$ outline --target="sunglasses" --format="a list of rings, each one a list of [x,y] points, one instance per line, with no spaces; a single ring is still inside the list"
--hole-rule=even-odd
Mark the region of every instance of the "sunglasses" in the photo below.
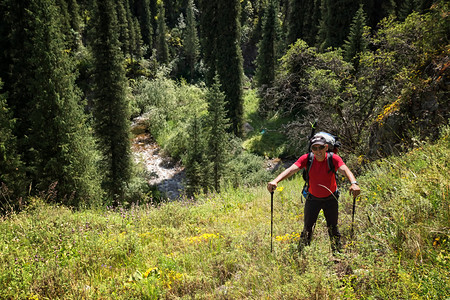
[[[322,150],[326,147],[323,145],[319,145],[321,146],[314,146],[310,147],[313,148],[311,149],[315,151]]]

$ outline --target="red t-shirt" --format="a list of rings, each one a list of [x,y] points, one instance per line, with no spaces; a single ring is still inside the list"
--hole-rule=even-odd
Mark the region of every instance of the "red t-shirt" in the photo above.
[[[334,172],[329,172],[328,162],[327,164],[328,152],[325,158],[322,162],[317,161],[315,156],[309,173],[309,192],[314,196],[320,198],[324,198],[329,196],[336,191],[337,187],[335,176]],[[307,162],[308,154],[304,154],[294,163],[301,169],[306,168]],[[344,164],[344,163],[341,157],[335,154],[334,153],[333,158],[333,163],[336,170]]]

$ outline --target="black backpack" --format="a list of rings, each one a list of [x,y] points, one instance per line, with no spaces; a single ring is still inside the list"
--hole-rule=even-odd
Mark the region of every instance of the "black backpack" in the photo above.
[[[338,140],[337,136],[324,132],[320,132],[312,136],[311,140],[315,137],[320,136],[324,137],[328,145],[328,150],[327,161],[329,172],[333,172],[336,176],[337,173],[333,161],[333,155],[337,153],[338,149],[341,145],[340,141]],[[306,199],[308,194],[309,184],[309,173],[313,163],[314,155],[311,151],[311,143],[308,148],[309,152],[308,155],[306,167],[303,171],[303,178],[305,182],[303,187],[302,194]]]

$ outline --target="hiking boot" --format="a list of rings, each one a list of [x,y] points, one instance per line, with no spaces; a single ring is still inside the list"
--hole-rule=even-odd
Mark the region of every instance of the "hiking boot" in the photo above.
[[[338,230],[337,226],[331,226],[329,227],[328,228],[328,232],[330,239],[333,256],[341,252],[342,247],[341,240],[341,235]]]
[[[301,234],[300,239],[298,246],[298,250],[300,254],[303,250],[305,246],[309,246],[312,238],[312,232],[303,231]]]

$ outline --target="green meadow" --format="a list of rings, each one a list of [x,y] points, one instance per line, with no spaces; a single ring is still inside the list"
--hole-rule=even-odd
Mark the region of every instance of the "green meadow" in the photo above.
[[[435,144],[423,143],[401,156],[391,157],[369,165],[359,178],[362,194],[356,201],[354,228],[355,235],[351,237],[353,200],[346,192],[347,184],[341,183],[342,195],[340,199],[340,230],[344,237],[344,252],[338,257],[332,257],[323,214],[319,216],[312,243],[300,256],[297,251],[297,244],[303,221],[303,206],[300,191],[303,181],[298,175],[282,183],[274,195],[273,251],[271,253],[270,224],[270,195],[264,186],[252,188],[227,189],[217,194],[158,204],[135,204],[127,208],[103,207],[73,210],[63,206],[47,204],[52,196],[51,189],[37,198],[32,198],[25,210],[3,216],[0,223],[0,298],[5,299],[447,299],[450,294],[450,132],[447,128]]]

